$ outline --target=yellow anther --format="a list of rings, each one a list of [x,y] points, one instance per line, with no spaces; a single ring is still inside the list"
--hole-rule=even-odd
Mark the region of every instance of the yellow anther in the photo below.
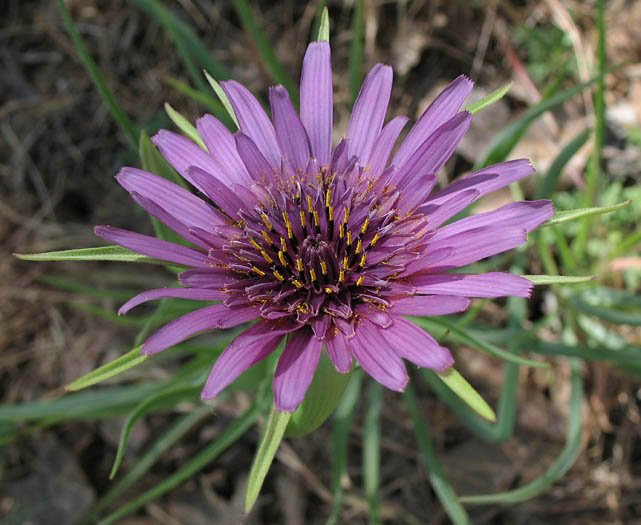
[[[302,260],[301,258],[297,258],[296,261],[296,267],[299,272],[302,272],[304,268],[303,265]]]
[[[342,239],[343,239],[344,235],[344,224],[341,224],[339,227],[339,238]]]
[[[280,237],[280,241],[281,249],[284,253],[285,252],[287,251],[287,247],[285,239],[282,237]]]
[[[265,230],[261,230],[263,237],[267,243],[271,245],[273,243],[267,232]]]
[[[284,252],[283,251],[279,251],[278,254],[279,259],[281,263],[283,266],[287,266],[287,262],[284,256]]]
[[[305,212],[301,210],[299,213],[300,215],[300,219],[301,225],[304,229],[306,226],[306,216]]]
[[[261,250],[262,252],[262,248],[254,239],[250,239],[250,242],[254,248],[260,252]]]
[[[319,215],[317,211],[316,210],[312,210],[314,211],[312,212],[315,226],[318,227],[319,225]]]
[[[380,237],[378,233],[376,233],[371,242],[370,245],[373,246],[377,243],[380,238]]]
[[[288,238],[291,239],[293,238],[292,226],[287,213],[286,211],[283,211],[282,214],[287,230],[288,234]]]
[[[331,196],[331,189],[328,188],[326,192],[326,205],[329,209],[330,206]]]
[[[255,272],[259,275],[262,276],[266,275],[266,273],[255,266],[253,266],[252,269]]]
[[[278,271],[274,270],[273,273],[274,276],[280,281],[284,281],[284,278]]]
[[[349,208],[345,208],[344,211],[344,218],[343,222],[346,224],[348,223],[349,219]]]
[[[349,261],[347,256],[346,255],[343,259],[343,268],[345,269],[349,269],[348,267],[349,265]]]
[[[338,281],[340,282],[344,282],[345,276],[345,272],[344,270],[340,270],[339,275]]]
[[[350,230],[348,230],[347,233],[347,245],[350,246],[351,246],[352,242],[352,235]]]
[[[334,220],[334,211],[332,206],[330,204],[328,207],[329,220],[332,221]]]
[[[364,276],[361,276],[356,282],[356,286],[360,286],[364,280]]]
[[[333,289],[329,287],[326,287],[325,290],[325,292],[329,294],[332,293],[333,293]]]
[[[300,281],[295,279],[295,280],[292,281],[292,285],[293,284],[298,288],[302,288],[303,286],[303,285]]]
[[[365,254],[364,253],[359,263],[360,268],[361,267],[365,267],[364,266],[366,262],[366,259],[367,255]]]
[[[369,218],[370,217],[366,218],[364,223],[361,229],[361,234],[364,234],[366,231],[369,224]]]
[[[312,198],[311,195],[307,195],[307,199],[308,209],[309,212],[312,212],[313,208]]]
[[[321,271],[323,275],[327,275],[327,266],[325,262],[323,261],[320,262],[321,270]]]
[[[273,260],[265,250],[260,250],[261,255],[262,255],[267,262],[268,263],[270,264],[273,263]]]
[[[313,268],[309,270],[310,272],[310,276],[313,282],[315,282],[317,278],[317,276],[315,271]]]
[[[260,214],[265,225],[269,231],[272,231],[273,228],[266,214],[264,212]]]
[[[362,248],[362,242],[360,238],[359,238],[357,242],[356,248],[355,251],[356,254],[359,254]]]

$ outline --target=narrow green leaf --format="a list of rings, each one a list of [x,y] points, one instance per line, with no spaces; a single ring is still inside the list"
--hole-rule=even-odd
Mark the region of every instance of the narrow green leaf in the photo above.
[[[249,513],[255,503],[284,434],[292,414],[289,412],[280,412],[273,406],[260,444],[258,449],[249,475],[245,505],[245,512]]]
[[[115,376],[129,369],[138,365],[150,357],[149,355],[140,355],[141,345],[120,357],[110,362],[77,379],[64,388],[68,391],[77,391],[91,386]]]
[[[89,53],[83,41],[63,0],[57,0],[58,6],[61,12],[66,28],[72,40],[73,44],[103,100],[107,106],[112,116],[118,124],[130,143],[131,147],[135,149],[137,142],[138,132],[117,100],[106,84],[104,77]]]
[[[579,84],[543,101],[529,109],[524,115],[503,129],[503,130],[492,142],[486,153],[477,162],[474,167],[475,170],[497,163],[504,161],[525,133],[531,124],[540,116],[544,113],[553,109],[593,84],[597,80],[596,78],[584,83]]]
[[[508,93],[512,86],[514,82],[511,82],[504,86],[505,87],[500,88],[479,100],[467,106],[465,110],[472,114],[475,114],[495,103],[502,98]]]
[[[586,282],[593,280],[596,276],[565,276],[543,275],[522,275],[521,277],[528,279],[536,285],[570,284],[574,284]]]
[[[167,114],[172,121],[187,137],[200,146],[203,150],[207,151],[206,146],[195,127],[181,114],[172,107],[169,103],[165,103],[164,107]]]
[[[195,101],[204,106],[229,129],[233,129],[234,123],[223,105],[217,100],[208,94],[192,87],[186,83],[174,78],[167,77],[163,80],[173,88]]]
[[[330,32],[330,25],[328,9],[327,7],[322,8],[320,23],[316,40],[319,41],[325,41],[329,42]]]
[[[382,387],[377,381],[370,381],[368,392],[368,405],[365,413],[363,427],[363,476],[364,490],[369,510],[369,524],[380,524],[380,498],[379,494],[380,476],[380,432],[380,414],[382,402]]]
[[[605,321],[617,324],[636,326],[641,326],[641,310],[633,311],[627,311],[592,303],[585,300],[579,295],[575,295],[570,298],[570,304],[577,310],[586,314],[595,316]]]
[[[352,105],[355,101],[360,89],[362,80],[363,44],[364,22],[364,0],[356,0],[354,4],[354,12],[352,20],[352,31],[348,65],[348,82]]]
[[[310,433],[318,428],[332,413],[341,399],[350,378],[350,374],[342,374],[337,371],[325,352],[323,351],[312,382],[306,393],[303,401],[293,414],[289,422],[286,432],[286,437],[299,437]]]
[[[602,207],[585,208],[563,211],[556,212],[554,216],[540,226],[543,227],[568,222],[582,218],[591,216],[604,214],[621,209],[631,204],[631,200],[629,200],[615,205]]]
[[[551,164],[545,176],[541,182],[538,194],[538,199],[549,199],[555,190],[563,170],[572,157],[580,150],[590,137],[591,131],[587,129],[581,132],[575,137],[564,147]]]
[[[452,367],[436,375],[442,381],[455,393],[471,408],[481,417],[489,421],[496,422],[496,415],[492,409],[482,397],[467,381],[458,371]]]
[[[209,464],[243,436],[254,423],[259,413],[258,405],[254,404],[242,415],[238,417],[211,443],[195,456],[185,463],[177,470],[166,477],[159,483],[99,522],[99,525],[108,525],[118,522],[123,517],[135,511],[146,504],[156,499],[190,478]]]
[[[546,489],[561,478],[574,464],[581,450],[583,427],[582,415],[583,409],[583,382],[580,369],[581,365],[579,360],[571,359],[571,382],[572,386],[567,431],[566,444],[558,457],[543,475],[522,487],[509,491],[500,493],[470,496],[464,496],[460,498],[460,503],[481,505],[492,504],[513,504],[531,499],[542,493]]]
[[[119,246],[111,245],[102,247],[66,250],[62,251],[46,252],[34,254],[13,254],[20,259],[31,261],[109,261],[132,262],[162,264],[166,263],[134,252]]]
[[[233,121],[236,126],[236,129],[239,129],[240,127],[232,105],[229,99],[224,91],[220,85],[205,69],[204,74],[211,87],[212,88],[230,117]]]
[[[172,407],[182,401],[198,399],[198,394],[202,388],[202,385],[181,385],[174,388],[160,392],[144,400],[136,406],[127,419],[122,429],[117,451],[111,471],[109,475],[109,479],[113,479],[116,474],[124,456],[129,437],[135,423],[142,417],[151,411],[160,407],[164,407],[168,406]]]
[[[639,366],[641,363],[641,347],[629,345],[616,350],[600,346],[601,347],[575,346],[558,343],[550,343],[536,340],[532,340],[529,345],[533,352],[539,353],[545,355],[559,356],[578,357],[585,360],[602,361],[611,363],[622,368],[628,368],[632,366]]]
[[[125,301],[137,293],[139,290],[113,290],[97,288],[78,281],[61,277],[48,275],[38,275],[37,280],[60,289],[70,291],[80,295],[108,298]]]
[[[447,479],[434,447],[427,424],[428,418],[424,417],[419,408],[413,386],[409,384],[403,397],[412,420],[415,436],[428,479],[446,513],[455,525],[465,525],[470,522],[469,517],[463,506],[459,503],[458,498],[453,488]]]
[[[239,18],[244,28],[250,37],[252,43],[258,51],[270,75],[275,83],[281,84],[286,88],[295,107],[298,107],[298,90],[284,67],[277,57],[275,52],[257,21],[251,8],[246,0],[232,0],[232,3]]]
[[[484,341],[473,335],[466,330],[444,319],[432,317],[428,318],[420,317],[412,317],[411,320],[418,325],[423,327],[431,333],[436,334],[443,330],[448,331],[447,337],[462,343],[466,344],[495,356],[509,362],[531,367],[540,368],[546,368],[550,366],[547,363],[539,362],[527,359],[502,349],[490,343]]]
[[[343,499],[343,488],[342,481],[347,472],[348,441],[354,410],[360,396],[363,373],[359,368],[352,375],[345,392],[334,414],[334,427],[332,435],[332,494],[333,498],[331,515],[326,525],[336,525],[340,516]]]
[[[184,415],[169,427],[167,431],[160,435],[127,472],[124,476],[112,485],[108,490],[81,519],[79,523],[97,523],[97,517],[102,510],[112,505],[152,467],[166,451],[171,449],[197,425],[207,417],[211,416],[211,409],[205,405]]]

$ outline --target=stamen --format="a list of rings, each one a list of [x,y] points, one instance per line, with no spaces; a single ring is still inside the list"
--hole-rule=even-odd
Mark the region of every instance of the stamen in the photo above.
[[[302,272],[304,268],[303,265],[302,260],[301,258],[297,258],[296,261],[296,267],[299,272]]]
[[[309,270],[310,272],[310,276],[313,282],[315,282],[317,278],[317,276],[315,271],[313,268]]]
[[[361,276],[356,282],[356,286],[360,286],[364,280],[364,276]]]
[[[325,262],[324,261],[320,261],[321,271],[323,275],[327,275],[327,266]]]
[[[287,213],[286,211],[283,211],[282,214],[285,224],[287,228],[288,236],[289,240],[293,238],[293,235],[292,226]]]
[[[345,269],[349,269],[349,263],[348,258],[346,255],[343,259],[343,268]]]
[[[312,212],[313,208],[312,198],[311,195],[307,195],[307,199],[308,209],[309,212]]]
[[[360,268],[361,267],[364,267],[366,260],[367,255],[365,254],[364,253],[359,263]]]
[[[260,252],[261,254],[264,258],[269,264],[273,263],[273,259],[265,252],[266,251],[261,249]]]
[[[339,227],[339,238],[342,240],[344,236],[344,224],[341,224]]]
[[[304,211],[302,209],[299,213],[300,215],[300,219],[301,225],[303,229],[306,227],[306,215]]]
[[[284,252],[283,251],[279,251],[278,254],[279,259],[281,263],[283,266],[287,266],[287,262],[284,256]]]
[[[333,289],[329,287],[327,287],[323,290],[328,294],[333,293]]]
[[[370,244],[370,246],[374,246],[378,241],[380,238],[379,234],[377,232],[371,241]]]
[[[350,230],[348,230],[347,233],[347,245],[350,246],[351,246],[352,242],[352,235]]]
[[[330,208],[331,206],[330,202],[331,200],[331,190],[329,187],[326,192],[326,207]]]
[[[273,274],[279,281],[284,281],[284,277],[276,270],[275,271],[274,269]]]
[[[317,211],[315,210],[312,211],[315,226],[318,227],[320,223],[319,222],[319,215]]]
[[[362,242],[360,238],[359,238],[357,242],[356,248],[355,251],[356,254],[359,254],[362,248]]]
[[[303,286],[303,284],[298,280],[295,279],[291,282],[298,288],[302,288]]]
[[[272,245],[273,243],[267,232],[265,230],[261,230],[263,237],[268,244]]]
[[[281,250],[284,252],[288,251],[287,250],[287,247],[285,239],[282,237],[280,237]]]
[[[345,208],[344,211],[344,218],[343,223],[346,224],[348,223],[349,219],[349,208]]]
[[[263,221],[268,230],[271,231],[273,230],[272,224],[270,222],[267,216],[263,211],[261,214],[261,216]]]
[[[333,206],[329,205],[327,206],[328,210],[329,220],[332,221],[334,221],[334,211]]]
[[[261,250],[262,252],[262,248],[254,239],[250,239],[250,242],[255,249],[260,252]]]
[[[266,273],[255,266],[252,266],[252,270],[262,277],[266,275]]]
[[[365,234],[366,231],[369,224],[369,218],[368,216],[365,220],[361,230],[361,234]]]
[[[339,275],[338,281],[342,283],[343,281],[344,283],[345,276],[345,272],[344,270],[340,270]]]

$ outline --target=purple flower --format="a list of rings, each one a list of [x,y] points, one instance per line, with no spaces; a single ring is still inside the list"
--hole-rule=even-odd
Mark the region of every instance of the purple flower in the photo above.
[[[287,337],[273,380],[275,405],[280,411],[293,411],[301,403],[314,375],[323,347],[339,373],[348,373],[355,359],[368,374],[391,390],[403,391],[408,380],[403,358],[421,366],[441,371],[453,365],[453,356],[429,334],[402,316],[435,316],[465,311],[472,297],[529,296],[532,284],[524,278],[496,271],[479,275],[447,272],[523,244],[528,233],[554,214],[550,201],[517,202],[446,225],[441,225],[479,198],[534,172],[527,160],[504,162],[468,175],[433,194],[437,175],[470,125],[472,114],[459,110],[474,85],[464,75],[453,81],[418,119],[392,158],[391,152],[408,119],[399,115],[383,126],[392,87],[392,68],[378,63],[367,75],[355,104],[346,136],[332,149],[333,99],[329,43],[316,41],[308,46],[302,67],[300,117],[283,86],[270,87],[271,120],[248,90],[233,80],[221,83],[241,127],[234,135],[209,114],[196,122],[207,151],[182,136],[162,129],[153,140],[169,163],[214,205],[160,177],[134,168],[123,168],[116,179],[144,209],[193,244],[192,248],[107,226],[96,227],[96,235],[139,253],[189,267],[177,276],[182,287],[149,290],[131,299],[120,310],[121,314],[148,300],[171,297],[220,302],[181,316],[156,332],[144,343],[143,354],[155,354],[199,332],[231,327],[253,320],[259,320],[236,338],[217,360],[202,392],[203,399],[213,398],[249,367],[267,357]]]

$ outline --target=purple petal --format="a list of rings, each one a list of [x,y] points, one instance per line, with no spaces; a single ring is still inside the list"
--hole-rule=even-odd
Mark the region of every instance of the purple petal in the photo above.
[[[221,208],[221,210],[231,217],[236,218],[237,213],[240,209],[245,207],[248,203],[243,204],[242,200],[226,185],[214,176],[198,167],[189,167],[188,172],[189,176],[196,186],[216,204]]]
[[[262,154],[274,169],[279,169],[281,156],[273,126],[261,105],[247,89],[236,81],[221,82],[221,86],[230,100],[242,132],[251,138]]]
[[[439,345],[437,341],[427,332],[413,323],[399,316],[394,316],[393,325],[380,332],[390,346],[402,357],[422,367],[441,371],[452,366],[454,360],[449,350]]]
[[[369,164],[371,168],[368,174],[372,179],[377,178],[383,171],[387,165],[388,160],[392,150],[402,130],[409,119],[403,116],[397,116],[385,125],[374,143],[369,160]]]
[[[527,232],[523,228],[515,227],[505,228],[498,225],[472,229],[445,238],[437,237],[439,230],[429,244],[429,250],[437,250],[449,247],[454,248],[454,253],[445,260],[438,266],[438,270],[434,267],[430,268],[431,272],[460,267],[517,247],[527,242]]]
[[[199,134],[202,138],[206,145],[210,154],[215,158],[226,173],[233,174],[236,180],[245,183],[251,182],[251,178],[248,173],[238,154],[233,134],[217,119],[211,115],[207,114],[197,120],[197,129]]]
[[[408,187],[402,192],[398,202],[398,208],[405,213],[410,213],[427,199],[436,183],[437,180],[435,174],[425,174],[417,177],[410,182]]]
[[[382,334],[385,330],[376,327],[367,321],[358,324],[356,336],[349,340],[350,349],[361,367],[374,379],[388,388],[395,391],[404,391],[408,381],[408,376],[403,361],[387,343]]]
[[[257,180],[265,180],[270,181],[274,179],[274,175],[278,170],[273,168],[250,137],[238,131],[235,135],[235,139],[238,152],[250,175]]]
[[[530,232],[555,214],[551,201],[545,200],[538,201],[523,201],[510,203],[495,210],[470,216],[455,222],[440,229],[435,235],[434,239],[442,239],[474,228],[487,227],[498,225],[502,228],[520,228]]]
[[[324,41],[310,43],[308,47],[303,61],[300,90],[300,117],[304,125],[311,144],[312,153],[322,166],[328,164],[330,159],[332,143],[333,115],[333,91],[332,84],[331,55],[329,43]]]
[[[434,316],[447,315],[464,311],[468,308],[471,301],[466,297],[442,295],[426,296],[417,296],[419,295],[397,300],[393,303],[393,312],[397,314],[415,316]]]
[[[520,159],[505,162],[494,165],[472,173],[456,181],[431,197],[427,202],[435,204],[440,204],[463,191],[473,189],[478,191],[480,197],[504,187],[516,181],[532,174],[534,170],[528,159]]]
[[[287,343],[277,365],[273,383],[274,400],[277,410],[282,411],[293,412],[303,400],[306,392],[311,383],[318,364],[322,348],[322,341],[313,336],[312,331],[308,328],[302,328],[289,335]]]
[[[184,271],[178,274],[178,279],[181,284],[188,287],[193,288],[220,289],[238,280],[235,274],[225,270],[210,268],[205,269],[197,269]]]
[[[254,307],[231,309],[221,303],[194,311],[179,317],[164,326],[150,337],[145,343],[141,351],[142,355],[149,355],[157,353],[182,341],[200,332],[232,327],[254,319],[260,316],[259,309]]]
[[[124,247],[137,253],[161,260],[175,263],[181,265],[205,268],[209,266],[207,255],[196,250],[152,237],[109,226],[95,226],[94,233],[98,236],[108,241]]]
[[[295,328],[289,325],[284,329],[275,323],[266,321],[259,321],[233,340],[216,361],[201,393],[201,399],[213,399],[247,369],[266,358],[277,348],[285,333],[289,332]]]
[[[309,142],[306,131],[291,101],[287,90],[281,85],[269,88],[269,98],[272,111],[272,115],[276,136],[280,149],[283,158],[289,159],[296,170],[300,173],[305,169],[310,157],[310,149]]]
[[[428,215],[428,227],[433,230],[463,210],[468,206],[479,198],[480,194],[477,190],[472,189],[463,191],[448,199],[439,204],[428,203],[418,208],[417,212]]]
[[[368,74],[364,81],[354,106],[350,120],[346,137],[348,141],[349,156],[357,156],[363,166],[368,165],[370,155],[373,145],[381,130],[390,98],[393,76],[392,68],[378,63]]]
[[[325,340],[326,350],[330,359],[339,373],[348,373],[352,364],[352,357],[347,345],[347,342],[344,336],[339,330],[335,330],[334,335],[329,337]]]
[[[200,190],[203,191],[199,186],[192,181],[188,173],[188,168],[192,166],[196,166],[215,176],[221,180],[228,184],[235,182],[233,174],[225,172],[217,161],[212,156],[190,140],[183,136],[166,130],[161,130],[152,138],[152,142],[158,147],[165,158],[183,177]]]
[[[400,147],[393,160],[393,165],[402,166],[413,154],[439,127],[456,114],[473,87],[473,82],[462,74],[447,86],[424,112],[410,131]]]
[[[186,226],[195,226],[209,231],[213,225],[225,223],[215,209],[188,191],[173,183],[159,176],[134,168],[126,167],[121,169],[116,178],[120,185],[131,193],[135,192],[154,202]]]
[[[437,173],[451,156],[471,124],[472,115],[467,112],[461,112],[441,126],[425,141],[399,169],[395,177],[396,185],[400,188],[411,188],[410,183],[421,175]]]
[[[122,305],[117,314],[122,316],[135,307],[141,304],[152,300],[168,298],[178,298],[207,301],[213,301],[226,299],[227,295],[218,290],[185,288],[162,288],[145,291],[135,296]]]
[[[524,278],[511,274],[499,272],[489,272],[484,274],[431,274],[414,276],[409,279],[412,285],[416,287],[417,293],[422,294],[451,295],[470,297],[477,297],[490,298],[507,296],[530,297],[533,286],[532,282]]]

